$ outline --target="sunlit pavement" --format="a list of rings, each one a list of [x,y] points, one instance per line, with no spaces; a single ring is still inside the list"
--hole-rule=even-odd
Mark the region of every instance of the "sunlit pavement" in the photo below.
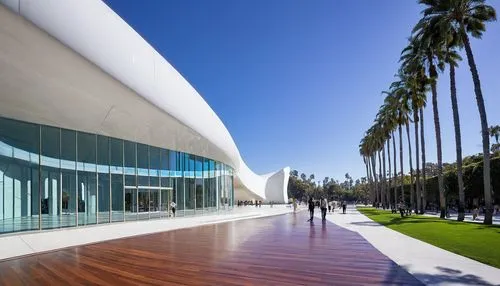
[[[259,208],[250,206],[237,208],[236,206],[233,210],[221,210],[217,212],[204,215],[136,221],[112,223],[73,228],[68,228],[44,231],[26,232],[16,233],[0,236],[0,260],[24,255],[28,255],[43,252],[69,247],[128,237],[178,229],[237,220],[263,217],[289,213],[293,211],[292,208],[282,205],[275,205],[272,207],[265,205]]]
[[[266,285],[319,285],[423,285],[420,281],[375,248],[360,235],[329,222],[316,219],[312,222],[307,222],[308,216],[307,212],[280,215],[205,225],[81,246],[0,262],[0,285],[87,285],[92,284],[125,286],[130,285]]]
[[[343,214],[336,209],[334,214],[328,214],[326,219],[342,227],[357,232],[376,248],[405,269],[419,280],[428,285],[496,285],[500,284],[500,269],[496,268],[450,252],[392,230],[381,225],[373,221],[364,215],[357,211],[354,205],[349,205],[346,214]],[[319,217],[320,213],[316,211],[315,215]]]

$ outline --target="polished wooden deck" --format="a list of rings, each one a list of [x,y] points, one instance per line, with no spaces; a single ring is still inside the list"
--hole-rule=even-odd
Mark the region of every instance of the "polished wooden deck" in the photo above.
[[[170,285],[345,285],[374,284],[421,285],[414,277],[383,255],[359,235],[341,228],[329,222],[323,223],[318,219],[312,224],[306,222],[306,212],[300,213],[210,225],[112,241],[71,248],[28,257],[0,262],[0,285],[90,285],[94,284],[107,285],[136,285],[141,284]]]

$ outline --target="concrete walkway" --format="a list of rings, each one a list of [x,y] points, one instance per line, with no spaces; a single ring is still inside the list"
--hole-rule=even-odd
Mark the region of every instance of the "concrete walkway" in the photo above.
[[[264,206],[257,208],[251,206],[236,208],[230,211],[222,211],[201,216],[195,216],[138,221],[102,224],[89,226],[42,231],[9,234],[0,236],[0,260],[51,251],[58,249],[122,238],[155,233],[184,228],[194,227],[204,225],[238,220],[271,216],[283,214],[292,212],[292,209],[283,205],[275,205],[274,207]]]
[[[328,214],[326,219],[342,227],[357,232],[376,248],[410,273],[422,282],[428,285],[500,285],[500,269],[473,260],[450,252],[392,230],[373,221],[356,210],[354,206],[349,206],[346,214],[344,215],[336,209],[334,214]],[[320,216],[316,210],[316,216]]]

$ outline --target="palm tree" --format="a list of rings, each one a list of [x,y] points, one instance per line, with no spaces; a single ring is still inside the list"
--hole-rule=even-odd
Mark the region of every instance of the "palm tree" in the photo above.
[[[387,94],[386,101],[391,107],[394,113],[394,117],[396,124],[394,124],[398,126],[399,135],[400,155],[400,160],[401,182],[400,180],[401,198],[402,202],[405,203],[404,188],[404,172],[403,163],[404,165],[403,156],[403,145],[402,126],[405,125],[408,120],[408,110],[407,101],[404,100],[405,92],[400,88],[400,84],[397,80],[396,82],[392,83],[389,91],[383,93]],[[397,195],[395,199],[397,201]]]
[[[402,65],[401,69],[404,75],[405,84],[409,91],[411,96],[411,109],[413,116],[415,137],[416,169],[416,195],[417,207],[416,212],[423,213],[423,203],[421,200],[422,196],[420,182],[420,171],[419,154],[420,150],[419,143],[419,121],[423,120],[423,109],[426,104],[426,96],[428,81],[425,73],[425,69],[421,62],[414,59],[419,59],[412,54],[414,47],[409,46],[404,49],[401,57]],[[423,133],[423,125],[420,132]],[[421,185],[425,187],[425,183]],[[425,154],[422,155],[425,159]]]
[[[398,201],[397,198],[398,198],[397,193],[396,181],[397,177],[397,166],[396,145],[396,139],[394,135],[394,132],[391,132],[393,140],[393,155],[394,165],[393,163],[394,169],[394,206],[396,209]]]
[[[389,192],[391,187],[391,177],[390,146],[391,133],[395,127],[394,112],[391,106],[384,100],[384,104],[380,107],[379,112],[377,115],[377,122],[378,122],[381,134],[384,140],[382,143],[383,153],[382,153],[384,181],[384,202],[388,208],[390,204],[390,196]],[[385,143],[387,143],[387,147],[389,171],[389,180],[387,180],[386,175],[386,170],[385,147]]]
[[[495,125],[497,126],[491,126],[489,130],[490,134],[490,136],[495,138],[496,144],[492,144],[491,149],[492,152],[496,152],[500,151],[499,136],[500,138],[500,125]]]
[[[462,157],[460,122],[456,89],[455,70],[461,58],[455,50],[456,47],[462,46],[459,35],[451,26],[436,22],[437,18],[425,21],[421,21],[417,24],[416,28],[422,36],[424,38],[430,38],[431,42],[435,43],[435,48],[438,54],[449,67],[450,85],[450,93],[452,105],[456,145],[457,179],[459,195],[458,221],[463,221],[465,217],[465,198],[463,178]]]
[[[489,131],[490,135],[492,138],[494,137],[497,144],[499,144],[500,132],[500,125],[496,125],[494,126],[490,126]]]
[[[442,157],[441,134],[437,95],[437,76],[438,78],[437,68],[442,69],[444,65],[439,54],[439,51],[436,47],[436,43],[433,37],[426,37],[425,29],[419,29],[421,25],[418,23],[414,30],[416,35],[410,40],[411,42],[405,50],[411,50],[411,52],[403,51],[410,56],[405,58],[406,61],[412,62],[414,61],[419,62],[428,69],[428,76],[431,88],[435,131],[436,137],[437,158],[438,164],[438,186],[440,197],[441,218],[445,218],[446,210],[446,202],[444,192],[444,185],[442,167]]]
[[[390,190],[392,186],[391,173],[391,165],[390,148],[390,144],[391,138],[390,135],[387,141],[387,145],[388,167],[388,184],[386,190],[386,200],[388,207],[389,209],[391,204],[390,199]]]
[[[426,163],[425,142],[424,122],[423,109],[425,108],[421,107],[419,111],[420,118],[420,131],[421,129],[420,135],[421,139],[422,163],[422,195],[421,193],[422,205],[421,214],[423,214],[426,208],[427,203],[426,202],[426,172],[425,167]]]
[[[485,30],[485,23],[496,20],[496,13],[494,8],[485,4],[485,0],[419,0],[420,3],[427,6],[423,11],[424,18],[420,21],[430,21],[444,26],[453,27],[459,36],[464,46],[472,76],[478,109],[480,114],[483,149],[483,176],[485,207],[485,213],[484,224],[492,224],[492,216],[493,212],[490,173],[490,151],[489,132],[486,112],[479,77],[470,42],[469,35],[480,39]]]

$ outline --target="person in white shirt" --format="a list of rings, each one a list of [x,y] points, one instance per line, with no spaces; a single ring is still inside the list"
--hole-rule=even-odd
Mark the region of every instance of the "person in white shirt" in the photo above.
[[[172,211],[173,217],[175,217],[176,205],[176,203],[172,201],[170,205]]]

